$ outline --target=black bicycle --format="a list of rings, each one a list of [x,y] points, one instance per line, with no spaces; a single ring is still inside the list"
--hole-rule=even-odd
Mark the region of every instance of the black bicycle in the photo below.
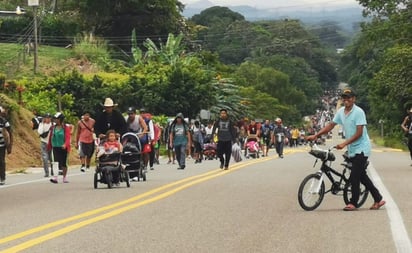
[[[351,169],[352,165],[346,151],[343,155],[345,161],[341,164],[344,168],[341,173],[331,168],[332,162],[336,160],[335,156],[332,151],[333,147],[326,150],[319,149],[315,143],[309,152],[309,154],[313,155],[316,159],[313,167],[315,167],[319,159],[322,162],[320,170],[313,174],[306,176],[301,183],[298,192],[298,200],[301,207],[307,211],[311,211],[317,208],[322,202],[325,194],[330,192],[334,195],[339,195],[343,191],[343,198],[346,205],[348,204],[351,198],[351,185],[349,181],[349,175],[347,176],[347,172]],[[364,185],[360,184],[360,194],[359,201],[356,206],[359,207],[363,205],[367,199],[369,192]],[[325,176],[330,180],[331,185],[329,190],[325,191]],[[364,166],[368,166],[369,162]]]

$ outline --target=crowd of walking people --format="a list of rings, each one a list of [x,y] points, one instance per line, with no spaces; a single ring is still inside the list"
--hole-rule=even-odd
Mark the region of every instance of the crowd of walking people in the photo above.
[[[178,113],[174,118],[170,118],[164,126],[155,121],[153,116],[143,108],[138,110],[132,106],[127,109],[125,117],[117,108],[111,97],[104,100],[102,113],[94,119],[89,111],[84,112],[76,125],[66,124],[64,114],[59,112],[54,115],[46,113],[36,127],[40,140],[41,157],[44,171],[44,177],[51,177],[49,182],[58,183],[58,175],[62,175],[62,183],[69,183],[67,172],[68,167],[67,158],[73,144],[78,151],[81,172],[89,171],[94,158],[97,154],[100,142],[113,133],[117,142],[126,133],[132,133],[137,135],[140,141],[145,173],[149,170],[154,170],[155,164],[159,164],[160,146],[164,145],[167,157],[167,164],[178,164],[177,169],[182,170],[186,169],[187,159],[193,159],[195,165],[207,160],[219,160],[220,168],[225,170],[229,169],[233,146],[235,142],[243,151],[243,158],[256,158],[270,156],[270,150],[274,149],[278,158],[284,158],[284,147],[294,148],[307,144],[307,136],[315,135],[332,121],[340,94],[335,92],[326,92],[321,100],[322,105],[314,114],[305,118],[300,125],[286,125],[281,118],[259,120],[244,118],[238,121],[232,121],[227,109],[221,109],[218,118],[214,120],[188,120],[182,113]],[[0,106],[0,153],[0,184],[5,184],[5,154],[11,152],[12,137],[10,124],[4,117],[5,110]],[[325,132],[314,140],[321,144],[331,137],[331,132]],[[103,151],[108,152],[114,148],[120,152],[122,147],[113,145],[105,145]],[[402,126],[405,132],[411,133],[408,123],[403,122]],[[344,139],[343,129],[338,131]],[[74,137],[72,142],[72,133]]]

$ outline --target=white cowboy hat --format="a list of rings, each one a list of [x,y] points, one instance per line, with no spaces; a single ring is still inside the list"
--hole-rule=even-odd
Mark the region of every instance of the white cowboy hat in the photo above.
[[[103,106],[106,107],[110,107],[117,106],[117,104],[114,104],[113,100],[110,98],[106,98],[104,103]]]

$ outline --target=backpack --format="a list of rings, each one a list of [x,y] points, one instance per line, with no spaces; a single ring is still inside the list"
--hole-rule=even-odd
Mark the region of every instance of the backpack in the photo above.
[[[193,131],[193,141],[196,142],[200,142],[201,140],[202,132],[200,128],[197,128],[199,129]]]
[[[36,116],[38,117],[33,117],[31,120],[32,126],[32,130],[34,130],[38,129],[40,122],[41,124],[42,118],[43,117]]]

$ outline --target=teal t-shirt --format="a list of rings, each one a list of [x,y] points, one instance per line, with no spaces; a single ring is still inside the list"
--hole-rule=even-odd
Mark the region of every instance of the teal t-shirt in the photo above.
[[[176,124],[174,127],[174,146],[187,145],[188,140],[184,125],[182,124]]]
[[[54,127],[53,131],[52,140],[51,138],[52,147],[61,147],[63,146],[65,142],[64,130],[65,129],[61,128]]]
[[[336,114],[333,120],[336,124],[342,125],[346,138],[352,137],[356,132],[357,126],[362,125],[363,127],[363,133],[361,137],[354,142],[348,145],[348,153],[349,157],[353,157],[357,154],[361,154],[363,152],[365,156],[369,157],[371,153],[371,145],[366,126],[367,125],[366,116],[364,112],[359,106],[353,105],[353,107],[349,114],[345,115],[344,111],[344,107],[340,108]]]

